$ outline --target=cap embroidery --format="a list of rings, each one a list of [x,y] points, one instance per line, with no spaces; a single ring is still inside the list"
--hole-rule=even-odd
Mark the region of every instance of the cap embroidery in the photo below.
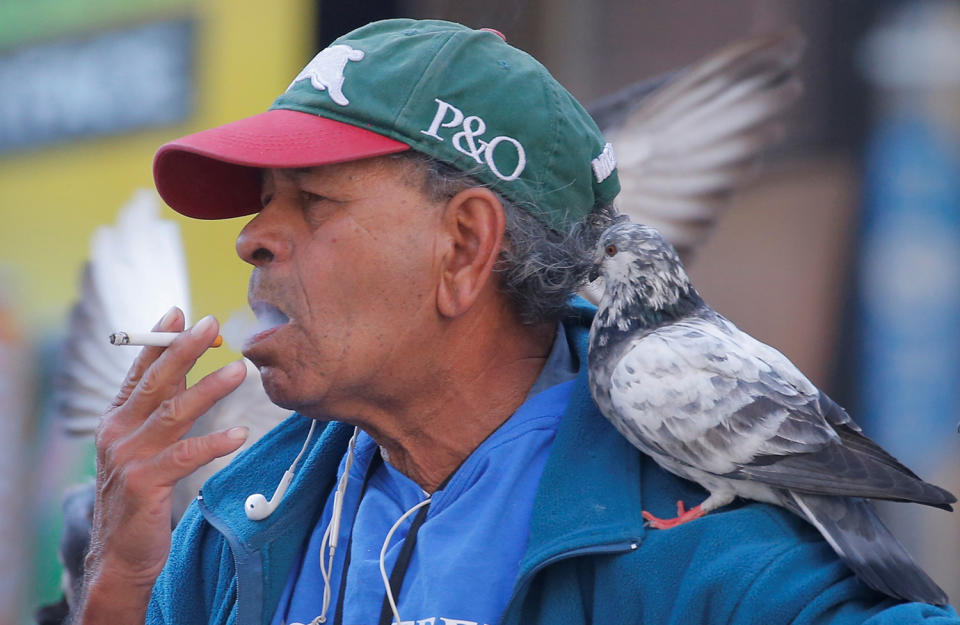
[[[593,171],[596,177],[597,183],[601,183],[612,174],[617,165],[616,158],[612,144],[607,142],[599,156],[595,158],[591,161]]]
[[[438,134],[441,128],[463,128],[452,136],[451,141],[456,150],[471,157],[479,164],[486,164],[492,173],[502,180],[509,181],[517,179],[524,169],[526,164],[525,151],[521,143],[513,137],[505,136],[496,136],[487,141],[478,138],[486,132],[486,124],[481,117],[474,115],[465,116],[459,108],[439,99],[435,99],[437,110],[428,128],[419,132],[442,142],[445,139]],[[495,162],[494,155],[497,146],[504,142],[509,143],[515,151],[517,162],[512,172],[506,174],[501,171]],[[448,112],[452,113],[450,121],[444,121]]]
[[[311,84],[318,91],[328,90],[331,99],[338,105],[347,106],[350,102],[344,95],[342,89],[344,81],[344,71],[346,64],[350,61],[359,61],[364,58],[364,52],[343,44],[337,44],[320,51],[294,79],[288,87],[287,92],[299,81],[305,78],[310,78]]]

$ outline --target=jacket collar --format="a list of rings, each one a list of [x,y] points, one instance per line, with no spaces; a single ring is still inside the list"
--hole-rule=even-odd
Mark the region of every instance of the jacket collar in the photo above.
[[[338,422],[318,423],[319,437],[315,432],[314,440],[301,464],[296,470],[290,487],[273,514],[263,521],[251,521],[245,516],[244,503],[249,494],[262,493],[269,499],[305,440],[311,423],[310,419],[294,413],[223,470],[211,477],[203,486],[200,504],[208,520],[215,518],[221,531],[225,530],[247,549],[256,550],[280,534],[286,534],[292,526],[306,525],[311,528],[321,510],[352,430],[349,426]]]
[[[518,573],[522,578],[547,561],[569,552],[601,545],[638,543],[642,539],[644,528],[641,513],[641,456],[612,426],[599,412],[590,394],[588,380],[587,351],[589,327],[596,308],[578,298],[575,317],[565,324],[568,341],[579,363],[579,372],[569,404],[560,425],[535,498],[529,543]]]

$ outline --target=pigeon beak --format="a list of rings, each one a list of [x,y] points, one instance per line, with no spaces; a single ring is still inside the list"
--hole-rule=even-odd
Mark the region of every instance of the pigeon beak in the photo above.
[[[600,276],[601,264],[600,262],[596,262],[592,267],[589,272],[587,277],[589,282],[593,282],[597,280]]]

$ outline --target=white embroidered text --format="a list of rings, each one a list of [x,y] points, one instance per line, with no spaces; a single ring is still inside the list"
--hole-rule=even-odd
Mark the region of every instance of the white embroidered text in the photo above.
[[[472,158],[479,164],[484,164],[499,178],[505,181],[511,181],[517,179],[525,168],[526,160],[524,148],[517,139],[507,136],[496,136],[487,141],[480,138],[486,131],[486,124],[481,117],[474,115],[465,116],[459,108],[439,99],[434,99],[438,106],[432,121],[428,128],[419,132],[440,141],[445,141],[439,133],[442,128],[462,128],[452,135],[451,141],[454,148]],[[514,150],[516,157],[516,164],[511,172],[505,173],[497,166],[495,158],[497,148],[502,144],[508,144],[500,150]]]
[[[600,155],[591,161],[593,171],[598,183],[602,183],[613,172],[617,165],[616,158],[612,144],[608,142],[605,145]]]

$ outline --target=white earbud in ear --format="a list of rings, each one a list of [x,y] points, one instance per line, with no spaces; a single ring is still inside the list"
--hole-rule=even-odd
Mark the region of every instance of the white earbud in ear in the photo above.
[[[268,501],[262,493],[252,494],[246,499],[244,508],[247,516],[250,520],[257,521],[263,520],[270,516],[278,506],[284,495],[294,475],[293,470],[286,470],[271,499]]]

